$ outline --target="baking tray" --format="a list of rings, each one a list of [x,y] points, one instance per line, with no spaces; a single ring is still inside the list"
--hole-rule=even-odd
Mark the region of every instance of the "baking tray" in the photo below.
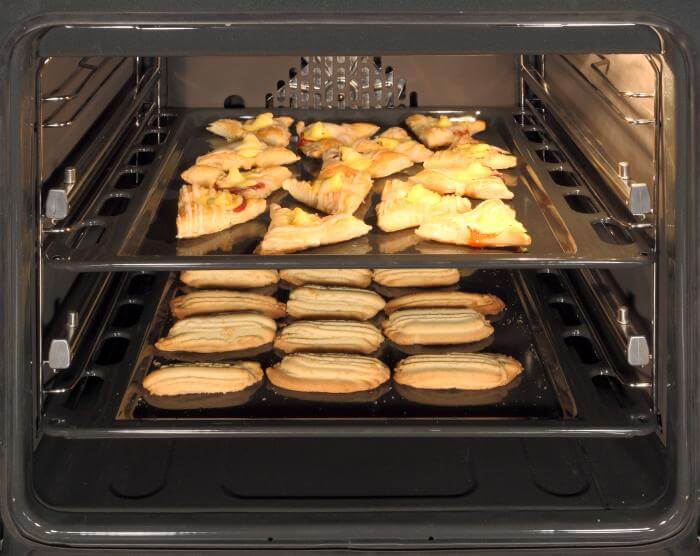
[[[611,374],[607,357],[581,316],[574,325],[569,314],[563,324],[561,308],[551,303],[567,303],[573,315],[583,314],[574,297],[551,288],[553,280],[568,292],[567,280],[561,273],[529,272],[486,269],[463,272],[459,289],[499,295],[507,305],[505,312],[492,320],[496,332],[487,350],[515,356],[526,368],[518,379],[506,387],[482,392],[436,392],[415,390],[390,383],[374,391],[352,396],[296,395],[274,389],[267,381],[242,393],[225,396],[190,396],[149,399],[140,386],[143,376],[164,360],[154,352],[153,343],[164,334],[171,322],[167,307],[168,300],[182,288],[171,273],[128,274],[123,280],[122,290],[96,339],[88,364],[74,371],[83,374],[79,387],[71,393],[48,398],[42,424],[45,434],[72,437],[101,437],[137,435],[293,435],[408,436],[439,435],[493,436],[514,435],[569,436],[641,435],[655,428],[643,393],[616,385],[612,393],[600,390],[593,377]],[[144,301],[141,318],[130,327],[114,326],[116,315],[125,303]],[[569,349],[565,340],[572,335],[589,339],[591,350],[601,355],[595,362]],[[386,342],[379,355],[391,368],[406,355]],[[279,360],[279,353],[271,349],[255,357],[265,367]],[[151,292],[134,297],[133,284],[151,279]],[[130,339],[119,354],[104,343],[116,337]],[[288,291],[280,286],[275,293],[283,301]],[[473,346],[446,349],[471,350]],[[381,287],[384,296],[393,292]]]
[[[514,186],[515,197],[510,203],[534,240],[527,251],[515,249],[475,249],[419,240],[412,230],[390,233],[381,232],[376,226],[375,204],[379,201],[383,180],[376,180],[375,187],[356,214],[374,227],[370,234],[354,240],[288,255],[263,256],[252,254],[268,226],[268,214],[234,228],[199,238],[176,240],[177,197],[182,182],[178,175],[201,155],[216,147],[218,139],[204,129],[207,123],[218,118],[251,118],[263,109],[173,111],[155,118],[136,139],[137,145],[127,148],[84,213],[66,232],[49,235],[46,256],[52,265],[84,271],[143,269],[286,267],[385,267],[392,266],[439,267],[444,265],[480,268],[494,267],[591,266],[643,265],[653,262],[653,253],[647,236],[624,225],[624,214],[611,214],[597,201],[600,197],[591,193],[589,181],[575,172],[566,155],[531,117],[508,108],[456,110],[426,110],[397,108],[381,110],[272,110],[278,114],[289,114],[302,121],[371,121],[384,128],[401,124],[410,113],[448,114],[454,116],[475,114],[489,122],[487,129],[478,139],[510,150],[518,155],[518,167],[504,172],[506,182]],[[312,179],[318,162],[305,159],[289,167],[297,177]],[[282,190],[271,198],[284,206],[297,206],[296,202]],[[141,181],[130,189],[123,189],[130,175],[139,174]],[[159,136],[148,130],[165,128],[162,144],[147,144]],[[404,177],[419,170],[415,168],[393,177]]]

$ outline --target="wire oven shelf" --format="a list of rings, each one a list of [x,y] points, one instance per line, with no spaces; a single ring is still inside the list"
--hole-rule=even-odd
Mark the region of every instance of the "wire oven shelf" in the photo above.
[[[155,402],[139,387],[144,376],[157,364],[166,362],[152,347],[169,325],[168,300],[181,289],[173,273],[144,272],[119,275],[120,284],[113,303],[87,352],[71,371],[77,378],[75,389],[47,397],[41,426],[47,435],[75,438],[100,438],[120,436],[214,436],[218,435],[317,436],[631,436],[649,434],[656,426],[643,392],[625,386],[615,378],[606,354],[562,271],[464,270],[459,289],[493,293],[505,300],[506,312],[493,320],[495,331],[491,345],[481,349],[513,355],[523,363],[525,370],[510,386],[486,392],[471,393],[412,391],[391,383],[363,397],[339,401],[320,396],[299,400],[277,391],[268,383],[236,396],[189,396]],[[392,367],[406,355],[386,343],[378,356]],[[255,357],[265,367],[279,359],[277,352],[269,351]],[[374,287],[386,297],[405,293]],[[275,293],[283,301],[287,291],[282,283]]]
[[[78,220],[64,232],[47,237],[46,260],[57,267],[81,271],[130,270],[173,270],[185,268],[316,267],[430,267],[453,266],[480,268],[495,267],[554,267],[641,265],[653,263],[653,250],[646,235],[624,224],[624,213],[610,214],[611,207],[600,207],[590,181],[577,173],[564,152],[532,117],[509,108],[477,110],[423,110],[399,108],[367,110],[273,110],[305,120],[341,121],[350,119],[376,122],[384,128],[401,124],[410,113],[476,114],[488,122],[488,128],[478,139],[509,149],[519,156],[519,167],[505,172],[505,179],[515,186],[515,198],[510,202],[534,239],[527,252],[504,249],[474,249],[419,240],[411,229],[387,234],[376,229],[375,205],[380,197],[382,179],[356,214],[375,227],[368,236],[291,255],[261,256],[252,253],[267,228],[268,215],[225,231],[199,238],[175,240],[175,223],[181,171],[193,163],[196,157],[210,150],[216,139],[204,129],[207,123],[221,117],[251,117],[264,109],[171,111],[169,118],[176,119],[159,149],[137,143],[117,164]],[[291,167],[296,174],[308,178],[313,175],[315,162],[305,159]],[[272,197],[283,205],[295,206],[294,200],[282,190]],[[123,183],[136,172],[140,179],[126,192]],[[137,141],[153,136],[144,133]]]

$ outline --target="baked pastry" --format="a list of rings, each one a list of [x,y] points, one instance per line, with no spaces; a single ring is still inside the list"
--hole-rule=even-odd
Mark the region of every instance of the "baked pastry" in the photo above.
[[[289,128],[293,122],[293,118],[284,116],[277,117],[273,117],[272,113],[267,112],[257,115],[254,119],[243,121],[228,119],[221,119],[213,122],[207,126],[207,130],[217,135],[225,138],[229,140],[237,140],[243,137],[247,133],[251,133],[255,134],[257,138],[269,145],[276,146],[287,146],[291,137]]]
[[[212,166],[224,170],[229,170],[233,168],[248,169],[255,167],[261,167],[280,166],[290,164],[301,158],[290,150],[284,147],[271,147],[262,142],[253,134],[247,134],[239,141],[228,144],[207,154],[201,156],[196,159],[196,165]]]
[[[314,158],[320,158],[328,149],[337,148],[342,145],[348,146],[360,139],[371,137],[380,129],[378,125],[367,123],[350,123],[336,124],[321,122],[316,122],[307,126],[304,121],[297,122],[296,130],[299,138],[297,146],[305,155]]]
[[[274,320],[266,316],[256,313],[233,313],[191,317],[177,321],[170,329],[167,336],[157,341],[155,347],[162,351],[180,351],[198,353],[218,353],[255,348],[272,342],[276,332],[276,324]]]
[[[277,364],[265,370],[267,377],[272,384],[285,390],[344,394],[375,389],[390,379],[390,370],[386,365],[377,359],[358,355],[338,354],[301,354],[287,355]]]
[[[363,288],[369,286],[372,280],[372,271],[368,269],[286,269],[280,271],[280,278],[285,281],[293,285],[300,286],[310,284],[332,286],[341,286]]]
[[[446,115],[440,115],[439,118],[419,114],[415,114],[406,118],[406,124],[424,145],[431,149],[440,147],[449,146],[462,137],[467,136],[471,136],[486,129],[486,123],[473,117],[469,116],[455,117],[451,118]]]
[[[439,268],[407,269],[401,268],[399,269],[375,269],[373,272],[373,280],[378,284],[390,287],[432,287],[449,286],[458,283],[460,279],[460,274],[458,270],[453,268]]]
[[[371,153],[381,151],[386,151],[403,154],[409,158],[412,162],[417,163],[423,162],[432,156],[433,152],[420,143],[412,139],[405,129],[398,127],[393,127],[386,130],[378,136],[372,139],[361,139],[352,144],[352,148],[359,153]]]
[[[465,212],[471,209],[471,204],[468,199],[454,195],[443,196],[424,187],[417,183],[411,183],[398,180],[391,180],[383,186],[382,201],[376,206],[377,224],[380,229],[386,232],[392,232],[417,226],[433,218],[444,215]]]
[[[463,195],[477,199],[511,199],[515,196],[499,174],[477,161],[470,163],[467,167],[432,169],[424,169],[411,177],[410,181],[421,184],[428,188],[441,194],[452,194]]]
[[[256,219],[214,234],[181,240],[177,242],[176,249],[177,256],[195,257],[217,253],[224,253],[231,254],[248,252],[250,246],[258,243],[267,229],[267,224]]]
[[[394,382],[415,388],[430,389],[441,389],[481,390],[495,388],[506,385],[515,379],[523,370],[522,365],[515,359],[506,355],[486,353],[452,353],[441,355],[420,355],[410,356],[401,361],[394,369]]]
[[[368,320],[375,316],[385,305],[383,298],[373,291],[363,289],[339,287],[331,287],[311,285],[297,288],[291,292],[287,305],[287,313],[294,318]]]
[[[274,347],[286,353],[305,352],[330,352],[370,354],[376,351],[383,342],[383,337],[379,329],[370,323],[345,320],[310,320],[293,322],[281,330],[274,342]]]
[[[277,270],[260,269],[262,270],[198,270],[184,271],[180,273],[180,281],[189,286],[196,288],[213,288],[244,289],[259,288],[275,284],[279,281],[279,275]]]
[[[273,192],[281,188],[284,181],[292,176],[291,170],[283,166],[275,166],[244,171],[234,168],[227,171],[210,166],[202,165],[195,165],[182,172],[181,177],[185,182],[205,187],[214,187],[227,190],[241,195],[246,198],[266,198]]]
[[[351,167],[355,170],[368,173],[373,178],[382,178],[402,171],[413,166],[413,162],[409,157],[404,154],[388,150],[379,150],[372,152],[362,154],[350,147],[341,146],[337,151],[330,151],[324,155],[326,161],[320,175],[327,175],[332,172],[335,167],[340,164]]]
[[[178,319],[204,314],[242,312],[257,312],[274,319],[281,318],[286,315],[285,304],[278,301],[274,297],[247,292],[242,292],[226,290],[200,290],[173,298],[170,302],[170,309],[173,316]]]
[[[482,202],[469,212],[444,216],[433,219],[423,224],[415,231],[420,238],[446,243],[480,248],[485,247],[525,247],[531,245],[531,239],[522,223],[518,221],[514,210],[499,200],[495,199]]]
[[[342,242],[365,235],[371,230],[371,226],[349,214],[338,214],[321,217],[315,214],[307,212],[300,208],[291,209],[283,208],[275,204],[270,204],[270,226],[258,248],[260,254],[276,254],[291,253],[315,247]]]
[[[251,361],[239,361],[234,363],[220,364],[209,363],[165,365],[151,372],[144,378],[142,385],[150,394],[160,396],[173,396],[193,394],[216,394],[241,391],[263,380],[263,372],[259,363]]]
[[[264,199],[247,199],[239,194],[193,185],[183,185],[180,190],[178,202],[178,213],[176,221],[177,229],[177,238],[186,238],[197,237],[227,229],[235,225],[252,220],[265,211],[267,204]]]
[[[404,309],[393,312],[382,322],[383,333],[394,343],[400,345],[445,345],[477,342],[491,336],[495,330],[482,314],[472,309],[452,308],[432,308],[428,309]]]
[[[312,182],[290,179],[284,180],[282,187],[298,201],[329,214],[351,214],[355,212],[368,194],[372,187],[372,180],[367,172],[359,171],[341,164],[333,165],[333,172],[321,172],[318,178]]]
[[[410,294],[396,298],[388,302],[384,308],[385,314],[390,314],[398,310],[424,308],[466,308],[475,310],[484,315],[497,315],[506,307],[501,299],[495,295],[454,291],[429,291]]]
[[[475,142],[458,145],[445,150],[437,152],[423,163],[425,169],[435,169],[461,167],[467,167],[473,162],[478,162],[485,166],[494,170],[498,170],[512,168],[517,165],[517,158],[503,149],[484,143]]]

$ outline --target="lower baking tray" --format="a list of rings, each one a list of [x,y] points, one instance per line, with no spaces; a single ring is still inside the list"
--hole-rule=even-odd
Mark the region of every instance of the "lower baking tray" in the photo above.
[[[198,238],[176,240],[177,196],[182,182],[179,174],[222,141],[205,130],[207,123],[218,118],[252,117],[262,109],[173,111],[169,117],[156,116],[132,148],[127,148],[89,207],[70,231],[48,237],[47,258],[52,265],[84,271],[151,269],[171,270],[188,267],[227,268],[259,266],[290,267],[362,267],[413,266],[512,267],[597,265],[642,265],[653,262],[653,253],[646,236],[636,230],[624,227],[624,214],[610,214],[612,207],[602,207],[590,184],[596,182],[578,174],[556,142],[532,117],[507,108],[433,111],[398,108],[387,110],[275,110],[305,121],[371,121],[384,128],[401,124],[410,113],[475,114],[489,123],[486,131],[478,135],[478,139],[510,150],[518,156],[518,167],[503,172],[505,181],[514,188],[515,197],[510,203],[532,237],[532,244],[526,251],[517,249],[476,249],[421,240],[410,230],[385,234],[376,227],[375,207],[380,197],[383,180],[375,180],[376,186],[356,213],[374,228],[369,234],[351,241],[287,255],[253,255],[269,223],[267,214],[227,230]],[[314,160],[304,159],[290,167],[299,178],[312,179],[318,170]],[[287,207],[298,204],[287,193],[278,190],[270,199]],[[416,166],[394,177],[404,178],[420,169]]]
[[[163,360],[152,345],[169,327],[168,300],[182,288],[172,273],[140,273],[124,275],[115,304],[98,332],[86,366],[73,371],[83,375],[73,392],[47,398],[42,427],[47,434],[71,437],[104,437],[126,435],[350,435],[359,436],[392,435],[442,435],[489,436],[512,435],[570,436],[641,435],[655,430],[649,407],[642,392],[626,388],[612,377],[605,351],[591,331],[563,273],[547,271],[531,272],[481,269],[474,271],[464,270],[458,289],[499,295],[506,304],[505,312],[492,320],[495,332],[489,345],[450,347],[444,351],[481,349],[511,355],[523,363],[524,373],[507,387],[480,392],[434,391],[410,389],[391,382],[376,390],[352,396],[302,395],[277,390],[267,382],[233,395],[150,398],[139,385],[145,375]],[[390,368],[418,347],[400,349],[386,342],[378,355]],[[270,349],[254,356],[265,367],[279,360],[280,354]],[[404,294],[406,289],[376,288],[385,296]],[[274,294],[285,300],[287,291],[282,284]]]

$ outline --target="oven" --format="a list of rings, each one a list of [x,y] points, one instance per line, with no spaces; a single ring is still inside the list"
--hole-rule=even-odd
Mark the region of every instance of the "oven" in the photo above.
[[[2,535],[8,553],[50,550],[262,550],[454,550],[478,548],[697,550],[697,217],[697,9],[683,2],[631,3],[615,9],[601,1],[551,6],[542,2],[399,3],[195,3],[56,3],[12,4],[2,24],[2,281]],[[222,141],[205,128],[221,118],[250,122],[264,113],[294,118],[289,148],[300,157],[288,169],[298,179],[314,180],[320,162],[301,154],[305,131],[295,122],[372,123],[380,133],[420,113],[440,122],[485,121],[476,139],[511,153],[517,161],[498,175],[515,194],[508,202],[532,239],[528,248],[468,247],[427,240],[412,229],[382,231],[376,212],[389,178],[377,178],[354,215],[373,229],[353,239],[289,253],[260,253],[259,243],[271,225],[267,213],[214,233],[177,239],[181,173]],[[281,271],[283,279],[256,291],[288,306],[296,288],[283,274],[300,268],[340,275],[354,269],[457,272],[459,277],[436,291],[497,295],[506,308],[487,319],[493,334],[485,341],[433,347],[386,338],[370,354],[388,368],[390,379],[361,395],[293,394],[265,377],[239,395],[149,396],[143,380],[171,360],[222,364],[239,356],[167,356],[155,346],[173,325],[172,299],[193,292],[181,273],[220,270]],[[497,352],[516,358],[523,370],[511,383],[483,390],[413,388],[399,382],[396,369],[409,356]],[[426,290],[375,282],[364,287],[386,303]],[[271,347],[245,355],[266,370],[278,364],[285,353]],[[289,208],[311,209],[280,188],[269,200]],[[380,312],[369,320],[379,329],[390,315]],[[421,168],[418,163],[397,176],[407,180]],[[278,321],[277,338],[293,319]]]

